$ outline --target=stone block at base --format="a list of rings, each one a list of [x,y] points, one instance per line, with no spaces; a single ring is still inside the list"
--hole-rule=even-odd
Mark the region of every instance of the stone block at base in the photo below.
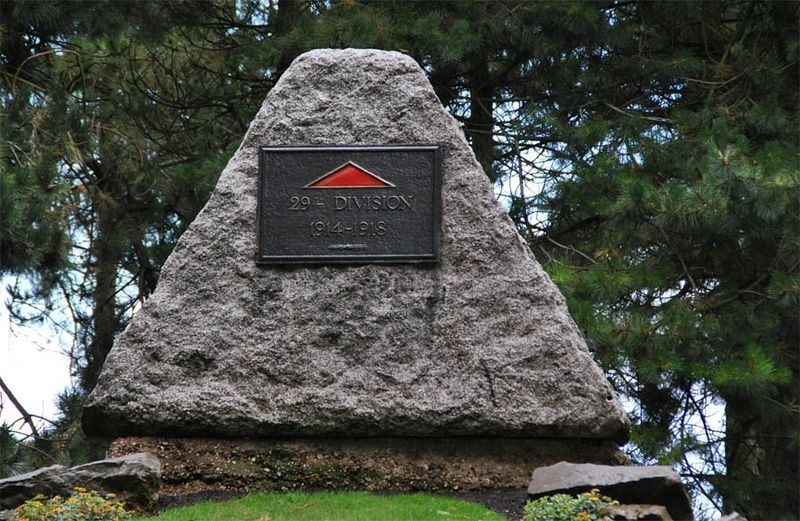
[[[627,460],[613,441],[604,440],[544,439],[424,438],[325,438],[236,440],[187,438],[129,437],[116,439],[109,448],[108,457],[143,451],[155,453],[162,462],[162,494],[181,495],[204,489],[247,490],[282,490],[314,488],[413,491],[457,490],[489,488],[523,488],[528,484],[532,469],[566,459],[576,462],[592,461],[612,465],[627,465]]]
[[[119,501],[124,502],[126,507],[142,511],[153,511],[157,505],[160,483],[161,463],[153,454],[129,452],[119,457],[93,462],[70,468],[60,465],[56,465],[0,480],[0,510],[6,509],[11,510],[40,494],[49,498],[57,495],[68,497],[77,486],[103,494],[114,493]]]
[[[666,507],[659,505],[626,504],[612,507],[607,517],[608,521],[674,521]]]
[[[577,464],[573,462],[562,461],[553,465],[540,467],[534,471],[528,487],[529,498],[533,500],[546,496],[557,494],[575,495],[597,488],[604,494],[624,504],[641,504],[664,505],[675,521],[692,521],[693,517],[690,499],[677,473],[667,466],[627,467],[600,465],[592,463]]]

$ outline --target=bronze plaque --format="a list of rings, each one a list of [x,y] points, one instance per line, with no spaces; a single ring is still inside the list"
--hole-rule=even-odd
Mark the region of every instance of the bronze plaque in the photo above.
[[[438,262],[440,242],[441,183],[440,152],[438,145],[392,145],[375,146],[261,147],[259,161],[258,242],[257,262],[266,264],[329,263],[401,263]]]

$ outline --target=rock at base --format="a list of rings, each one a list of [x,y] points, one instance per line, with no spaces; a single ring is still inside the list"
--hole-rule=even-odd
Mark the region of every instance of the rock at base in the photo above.
[[[537,468],[534,472],[528,488],[528,494],[531,500],[555,494],[577,495],[597,487],[604,494],[626,504],[643,504],[664,505],[676,521],[692,520],[693,516],[689,497],[680,480],[679,475],[667,466],[653,466],[647,467],[595,465],[590,463],[578,464],[563,462],[554,465]]]
[[[255,490],[334,489],[417,491],[470,490],[488,488],[524,488],[529,481],[531,469],[567,458],[577,462],[598,461],[611,465],[626,464],[626,459],[614,442],[606,440],[573,440],[551,439],[536,440],[457,438],[348,438],[252,439],[247,440],[196,438],[128,437],[114,440],[106,456],[117,456],[133,452],[153,452],[162,462],[162,495],[184,495],[203,490],[217,489],[243,492]]]
[[[42,494],[49,497],[61,494],[69,490],[69,486],[64,477],[64,473],[69,469],[62,465],[55,465],[38,469],[34,471],[0,480],[0,509],[9,509],[14,508],[38,494]]]
[[[103,495],[111,493],[116,494],[116,499],[125,503],[126,507],[142,511],[152,511],[156,507],[161,478],[161,462],[154,454],[139,453],[116,458],[93,462],[70,468],[58,465],[36,470],[32,472],[0,480],[0,509],[13,509],[39,494],[49,497],[59,496],[69,496],[76,486],[95,491]]]
[[[659,505],[626,504],[611,507],[610,511],[607,516],[609,521],[673,521],[666,507]]]

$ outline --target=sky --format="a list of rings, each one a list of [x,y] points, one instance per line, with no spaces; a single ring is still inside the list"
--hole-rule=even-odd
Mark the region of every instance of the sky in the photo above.
[[[58,394],[71,385],[69,365],[69,357],[63,352],[57,336],[45,326],[35,327],[22,327],[11,324],[6,303],[10,300],[4,280],[0,292],[0,300],[3,304],[0,308],[0,377],[29,414],[52,419],[56,412],[55,402]],[[16,421],[22,417],[8,397],[0,391],[0,422],[13,423],[16,429],[26,433],[30,432],[27,427]],[[43,424],[40,419],[36,427]]]

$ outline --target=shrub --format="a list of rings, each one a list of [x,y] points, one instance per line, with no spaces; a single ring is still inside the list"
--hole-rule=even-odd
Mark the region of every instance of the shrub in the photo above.
[[[132,518],[132,512],[125,509],[123,503],[115,499],[114,494],[108,494],[103,497],[96,492],[76,487],[70,497],[66,499],[59,496],[48,499],[42,495],[38,495],[32,499],[27,501],[13,512],[11,521],[117,521],[126,520]]]
[[[607,496],[600,495],[599,489],[592,489],[591,492],[583,493],[575,497],[562,494],[558,494],[551,496],[546,496],[526,504],[523,521],[596,521],[607,514],[610,506],[620,504]]]

